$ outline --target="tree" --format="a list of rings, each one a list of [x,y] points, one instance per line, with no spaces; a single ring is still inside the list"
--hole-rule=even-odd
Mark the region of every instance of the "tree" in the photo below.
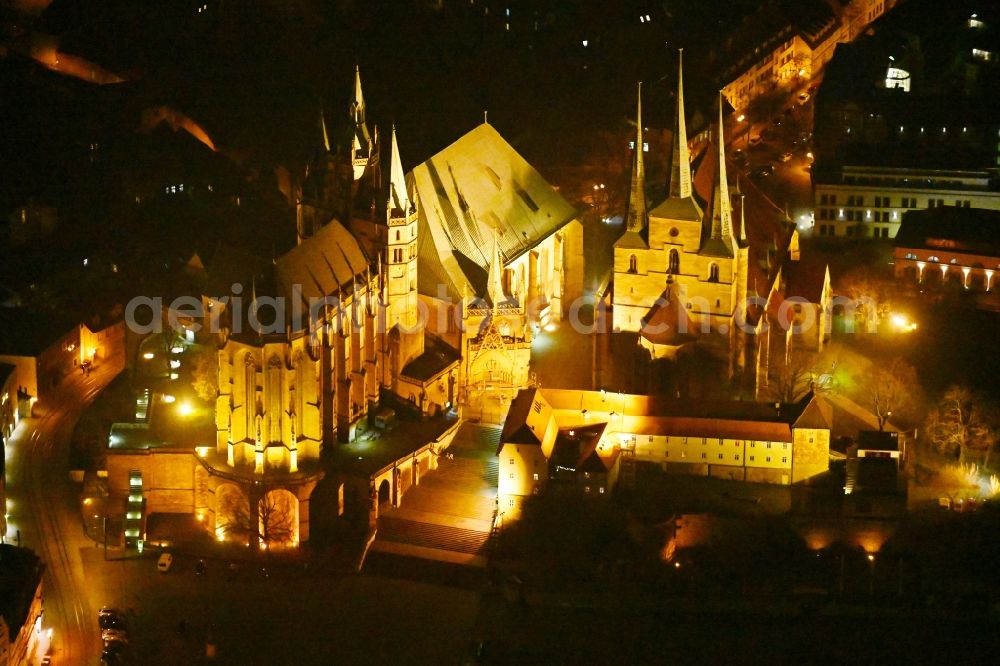
[[[888,277],[868,266],[862,266],[845,274],[840,281],[839,291],[853,300],[855,308],[855,326],[863,325],[865,333],[876,333],[880,315],[887,310],[889,305],[891,283]]]
[[[254,549],[260,544],[285,544],[293,541],[296,533],[294,496],[282,489],[274,488],[269,490],[258,484],[254,484],[249,488],[250,499],[243,493],[235,490],[221,494],[218,510],[223,520],[223,528],[227,535],[241,541],[247,541]],[[251,512],[250,506],[256,506],[257,512]]]
[[[767,395],[769,399],[788,404],[795,403],[811,389],[814,373],[812,366],[813,355],[801,351],[797,352],[793,351],[788,359],[772,365],[768,370]]]
[[[925,428],[925,435],[934,448],[946,456],[957,457],[960,464],[965,464],[970,455],[982,459],[984,467],[989,467],[990,455],[997,442],[997,414],[996,406],[964,386],[951,386],[945,393],[938,407],[928,415]]]
[[[191,365],[191,379],[192,387],[201,400],[212,402],[218,394],[218,358],[213,348],[205,347],[193,354],[190,359]]]
[[[874,363],[868,376],[865,389],[869,405],[878,421],[879,431],[883,431],[886,424],[895,412],[897,419],[906,419],[915,408],[919,389],[914,368],[900,358],[894,358],[885,363]]]

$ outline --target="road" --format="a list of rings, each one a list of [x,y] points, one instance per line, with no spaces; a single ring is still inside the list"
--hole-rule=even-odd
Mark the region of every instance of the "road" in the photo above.
[[[50,647],[54,664],[84,665],[97,662],[101,649],[100,637],[96,629],[95,609],[88,604],[81,549],[93,546],[86,538],[81,527],[78,505],[78,491],[68,475],[69,446],[75,424],[86,407],[120,370],[121,364],[106,362],[97,365],[89,375],[73,373],[55,390],[47,405],[36,405],[36,417],[22,420],[8,445],[10,456],[7,467],[8,497],[13,504],[8,535],[19,536],[21,545],[33,549],[46,566],[43,582],[44,613],[43,626],[52,630]]]

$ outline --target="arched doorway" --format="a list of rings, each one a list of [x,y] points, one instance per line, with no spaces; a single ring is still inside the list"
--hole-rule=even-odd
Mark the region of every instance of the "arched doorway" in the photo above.
[[[248,500],[242,489],[235,484],[229,483],[222,483],[215,489],[216,515],[215,535],[218,541],[235,541],[239,543],[246,543],[253,526]]]
[[[388,479],[383,479],[378,488],[378,501],[379,515],[390,506],[387,505],[391,504],[391,487]]]
[[[293,546],[298,544],[299,528],[299,505],[297,497],[288,490],[281,488],[268,491],[259,501],[258,508],[259,534],[262,542],[269,546]]]

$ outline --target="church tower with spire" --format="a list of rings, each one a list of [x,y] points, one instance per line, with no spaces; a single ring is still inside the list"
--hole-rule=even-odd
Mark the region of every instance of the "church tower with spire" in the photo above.
[[[388,385],[410,361],[422,354],[424,350],[423,330],[419,325],[417,303],[418,225],[417,208],[408,193],[394,126],[392,130],[388,194],[386,202],[386,259],[383,265],[384,279],[385,327],[389,334],[389,359],[383,365],[387,380],[382,383]]]

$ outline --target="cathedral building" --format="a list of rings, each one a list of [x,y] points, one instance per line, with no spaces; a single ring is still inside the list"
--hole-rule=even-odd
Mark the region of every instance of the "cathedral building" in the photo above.
[[[727,176],[723,137],[720,129],[717,161],[703,155],[699,173],[703,191],[696,190],[689,158],[684,112],[683,79],[679,72],[672,172],[668,198],[650,211],[646,201],[640,89],[636,145],[625,231],[614,247],[613,330],[639,333],[640,344],[655,357],[670,357],[681,343],[710,332],[727,338],[737,334],[737,323],[743,319],[748,285],[749,253],[742,218],[735,227],[732,202],[738,191],[730,189]],[[722,127],[721,104],[718,125]]]
[[[127,424],[108,456],[109,483],[114,491],[144,498],[148,512],[191,513],[221,540],[239,540],[265,547],[294,546],[310,538],[312,491],[332,473],[339,516],[351,503],[371,521],[386,496],[396,505],[407,487],[403,481],[437,465],[435,458],[448,443],[445,420],[429,441],[411,441],[404,436],[393,446],[366,443],[369,457],[380,460],[368,478],[347,479],[367,472],[337,468],[328,461],[352,443],[379,441],[370,431],[391,402],[406,405],[425,418],[453,410],[500,421],[515,393],[531,384],[528,365],[535,328],[562,320],[564,310],[582,287],[582,229],[575,210],[488,124],[482,124],[405,176],[393,128],[386,188],[379,189],[371,220],[336,216],[344,194],[372,175],[378,142],[369,139],[357,72],[352,110],[353,133],[347,149],[331,146],[322,116],[323,147],[308,173],[297,208],[298,246],[266,266],[238,279],[229,295],[202,295],[203,319],[197,344],[215,352],[217,397],[214,402],[214,439],[193,448],[162,443],[151,445],[142,424]],[[143,399],[162,413],[165,397],[153,394]]]
[[[418,203],[418,294],[428,333],[460,353],[459,398],[467,413],[499,423],[517,390],[528,386],[532,335],[537,327],[557,323],[582,292],[583,274],[582,226],[574,209],[486,122],[412,170],[407,182]]]

